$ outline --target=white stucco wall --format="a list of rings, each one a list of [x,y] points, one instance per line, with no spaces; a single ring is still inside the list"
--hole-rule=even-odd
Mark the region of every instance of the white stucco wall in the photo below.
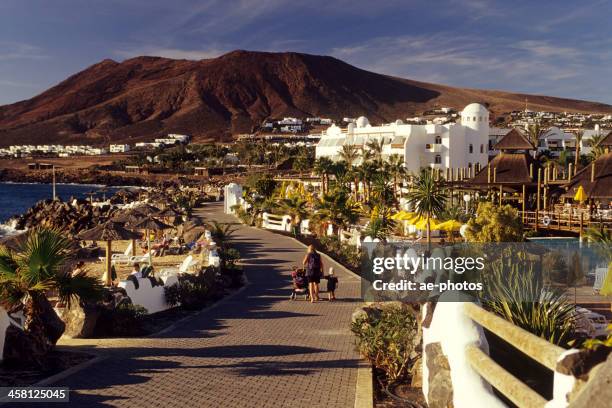
[[[137,290],[132,281],[121,281],[118,286],[125,289],[133,304],[146,308],[149,314],[156,313],[170,308],[165,299],[164,290],[165,286],[171,286],[176,283],[178,283],[178,277],[175,275],[170,275],[161,279],[164,281],[164,286],[157,286],[153,287],[150,280],[147,278],[138,279],[139,287]]]
[[[505,406],[493,393],[490,385],[483,380],[477,372],[473,370],[466,357],[465,349],[468,344],[475,344],[488,354],[488,345],[482,329],[463,313],[463,302],[438,302],[434,310],[433,318],[429,328],[423,328],[423,350],[429,344],[439,342],[449,363],[453,388],[453,403],[455,407],[486,408],[504,408]],[[429,389],[429,376],[425,352],[423,358],[423,393],[427,399]]]
[[[235,183],[230,183],[224,187],[224,212],[227,214],[232,214],[235,212],[230,208],[233,206],[240,203],[242,199],[242,191],[243,193],[242,186]]]

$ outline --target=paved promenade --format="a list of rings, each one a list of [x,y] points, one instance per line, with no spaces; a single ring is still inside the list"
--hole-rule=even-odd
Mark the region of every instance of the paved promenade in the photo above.
[[[353,407],[359,358],[355,351],[349,327],[351,313],[358,304],[359,280],[338,265],[334,265],[340,282],[338,293],[339,301],[330,303],[326,301],[313,304],[302,300],[289,301],[290,266],[302,262],[304,247],[290,238],[240,225],[234,241],[242,253],[249,284],[244,290],[164,334],[151,338],[104,340],[72,340],[63,342],[76,348],[91,349],[107,358],[53,384],[72,388],[70,407],[95,407],[108,406],[133,407]],[[232,222],[236,219],[222,214],[222,203],[213,203],[196,212],[205,219]]]

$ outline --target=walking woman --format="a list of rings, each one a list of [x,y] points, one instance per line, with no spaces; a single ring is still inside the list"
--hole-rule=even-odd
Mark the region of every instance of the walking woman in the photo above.
[[[323,265],[320,254],[317,253],[313,245],[309,245],[306,256],[304,257],[303,264],[308,280],[310,299],[311,302],[315,302],[319,300],[319,287],[321,276],[323,269]]]

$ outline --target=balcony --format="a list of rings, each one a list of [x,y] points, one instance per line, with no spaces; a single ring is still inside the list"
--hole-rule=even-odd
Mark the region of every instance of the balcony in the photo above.
[[[434,144],[426,144],[425,148],[428,152],[433,153],[440,153],[442,148],[442,144],[432,143]]]
[[[437,163],[433,162],[434,163],[430,163],[429,167],[433,169],[440,169],[442,168],[442,164],[441,163]]]

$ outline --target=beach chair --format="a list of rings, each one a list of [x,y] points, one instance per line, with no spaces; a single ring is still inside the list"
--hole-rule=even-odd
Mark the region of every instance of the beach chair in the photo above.
[[[194,259],[193,255],[188,255],[179,266],[175,267],[171,267],[163,268],[160,272],[160,276],[163,277],[171,275],[179,274],[184,273],[189,273],[192,268],[198,264],[198,261]]]
[[[111,257],[111,261],[113,264],[116,263],[128,263],[132,249],[132,243],[130,243],[124,253],[120,254],[112,254]],[[99,257],[98,259],[103,263],[106,259],[105,255],[104,257]]]
[[[128,265],[133,265],[136,263],[141,263],[148,262],[149,260],[149,254],[148,252],[143,255],[139,256],[130,256],[127,262]]]
[[[133,243],[131,241],[130,243],[124,252],[125,253],[119,254],[112,254],[111,261],[113,263],[121,263],[128,264],[131,257],[133,247]]]
[[[608,271],[608,267],[597,267],[595,271],[595,278],[593,286],[593,292],[598,293],[601,289]]]

